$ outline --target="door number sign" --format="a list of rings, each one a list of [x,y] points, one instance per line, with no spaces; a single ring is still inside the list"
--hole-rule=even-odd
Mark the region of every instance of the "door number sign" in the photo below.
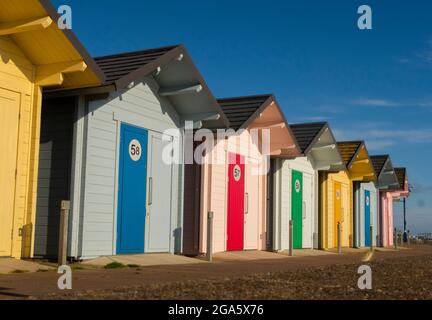
[[[238,182],[241,178],[241,169],[239,165],[235,165],[233,169],[233,176],[235,181]]]
[[[297,179],[295,182],[295,189],[296,193],[299,193],[300,191],[301,185],[299,180]]]
[[[142,151],[141,145],[139,141],[137,139],[133,139],[129,144],[129,152],[130,158],[134,161],[139,161],[141,157]]]
[[[370,205],[370,201],[369,197],[366,197],[366,206],[369,206]]]

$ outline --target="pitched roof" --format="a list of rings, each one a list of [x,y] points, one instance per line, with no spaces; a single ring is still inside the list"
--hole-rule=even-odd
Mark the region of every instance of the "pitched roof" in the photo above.
[[[196,95],[195,105],[192,106],[186,95],[182,96],[173,94],[172,98],[182,111],[190,110],[193,114],[210,112],[212,113],[217,112],[219,119],[215,120],[202,119],[202,121],[212,122],[211,127],[229,127],[229,121],[211,92],[200,72],[196,67],[186,48],[182,45],[175,45],[166,47],[137,51],[105,56],[95,58],[96,63],[105,75],[105,87],[113,87],[118,90],[127,88],[130,84],[147,76],[154,74],[157,81],[161,87],[179,92],[183,89],[179,82],[186,86],[193,80],[194,84],[186,89],[195,90],[200,95]],[[209,110],[203,110],[203,102],[209,107]],[[175,65],[170,64],[173,60],[177,60]],[[190,114],[190,112],[186,111],[185,114]]]
[[[406,172],[406,168],[394,168],[395,172],[399,182],[400,189],[405,189]]]
[[[72,30],[65,28],[59,28],[57,22],[60,16],[56,9],[49,0],[0,0],[0,24],[6,29],[15,28],[14,32],[6,32],[6,37],[12,40],[29,62],[40,69],[32,80],[44,88],[44,90],[53,88],[62,89],[80,88],[98,86],[104,81],[104,75],[75,35]],[[23,75],[27,76],[27,70],[23,70]],[[32,26],[40,26],[32,29]]]
[[[328,124],[325,122],[318,122],[316,123],[312,123],[298,124],[290,125],[292,131],[297,141],[302,153],[306,153],[305,152],[315,140],[317,137]]]
[[[357,153],[358,153],[359,149],[363,143],[362,141],[348,141],[344,142],[339,142],[337,143],[343,160],[346,165],[348,165],[353,159]]]
[[[268,106],[274,98],[272,94],[266,94],[264,95],[248,96],[228,98],[218,99],[217,100],[226,116],[230,122],[233,129],[237,130],[243,126],[253,115],[257,113],[258,110],[261,110]]]
[[[388,155],[378,155],[376,156],[372,156],[370,157],[377,177],[379,177],[389,157]]]
[[[106,78],[106,84],[112,84],[129,74],[159,59],[174,49],[181,47],[179,46],[169,46],[167,47],[159,48],[125,53],[105,56],[95,58],[95,61],[104,73]]]

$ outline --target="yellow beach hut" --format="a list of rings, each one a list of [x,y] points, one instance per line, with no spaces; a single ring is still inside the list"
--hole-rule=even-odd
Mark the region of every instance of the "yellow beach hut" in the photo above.
[[[59,30],[57,23],[59,17],[56,10],[49,1],[35,0],[0,0],[0,154],[0,256],[10,256],[18,258],[32,256],[37,185],[37,176],[39,152],[39,139],[42,92],[44,88],[72,88],[99,85],[103,79],[98,68],[70,30]]]
[[[354,209],[353,188],[354,182],[362,181],[360,182],[376,181],[375,173],[364,142],[362,141],[348,141],[346,142],[338,142],[338,147],[346,168],[345,170],[334,172],[328,171],[320,172],[319,176],[320,194],[319,201],[320,203],[319,208],[320,248],[325,249],[337,248],[338,244],[338,225],[340,225],[340,239],[341,247],[354,247],[354,218],[353,213]]]

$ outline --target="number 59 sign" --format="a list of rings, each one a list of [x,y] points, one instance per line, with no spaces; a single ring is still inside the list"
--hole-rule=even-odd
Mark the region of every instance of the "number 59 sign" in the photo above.
[[[130,158],[134,161],[139,161],[141,157],[142,152],[141,145],[139,141],[135,139],[133,139],[129,144],[129,152]]]

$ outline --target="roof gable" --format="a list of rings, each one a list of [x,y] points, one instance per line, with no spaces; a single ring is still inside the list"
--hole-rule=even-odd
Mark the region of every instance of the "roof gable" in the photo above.
[[[88,87],[100,85],[104,80],[103,74],[99,68],[78,40],[72,31],[67,29],[63,30],[59,29],[56,22],[60,16],[48,0],[1,0],[0,5],[1,36],[9,37],[35,67],[33,78],[29,80],[42,87],[60,88],[64,89]]]
[[[370,157],[377,177],[377,187],[380,189],[386,189],[393,188],[398,185],[398,180],[396,175],[389,155],[375,155]]]
[[[338,171],[345,170],[346,168],[341,156],[334,136],[327,122],[319,122],[313,123],[295,124],[290,126],[302,151],[303,155],[307,156],[312,163],[315,170],[322,171]]]
[[[294,124],[290,126],[293,133],[298,143],[302,153],[307,153],[306,152],[312,145],[317,139],[322,132],[327,126],[327,122],[317,122],[319,123],[314,123]]]
[[[221,107],[223,111],[229,120],[232,128],[236,130],[241,128],[245,128],[250,120],[253,120],[253,116],[260,110],[265,109],[273,100],[271,94],[266,94],[264,95],[248,96],[228,98],[219,99],[217,100]]]
[[[361,141],[349,141],[345,142],[338,142],[338,147],[340,151],[343,160],[346,165],[349,166],[352,162],[353,160],[360,150],[361,145],[362,146],[363,142]]]
[[[338,146],[341,152],[342,157],[350,174],[350,178],[355,181],[376,181],[377,177],[366,147],[364,141],[348,141],[344,142],[339,142]]]
[[[401,167],[397,168],[394,168],[396,175],[398,179],[400,189],[403,190],[407,189],[406,182],[407,181],[406,174],[406,168],[402,168]]]
[[[378,178],[380,176],[389,157],[388,155],[378,155],[376,156],[372,156],[370,157],[376,174]]]
[[[264,94],[262,95],[247,96],[218,99],[222,109],[227,116],[231,124],[231,128],[237,131],[248,130],[258,130],[269,129],[270,138],[270,156],[279,157],[284,157],[293,158],[301,155],[301,151],[287,121],[274,96],[270,94]]]
[[[133,72],[158,60],[171,51],[180,46],[170,46],[161,48],[144,50],[119,54],[103,56],[94,58],[96,62],[105,75],[105,84],[114,84],[121,79]]]
[[[182,118],[182,124],[186,121],[194,121],[194,130],[203,127],[212,129],[229,127],[230,123],[208,87],[204,79],[192,60],[185,47],[181,45],[165,47],[118,54],[100,57],[96,57],[95,60],[105,74],[106,80],[105,85],[114,87],[118,90],[127,89],[149,76],[154,78],[159,87],[158,94],[168,99]]]

